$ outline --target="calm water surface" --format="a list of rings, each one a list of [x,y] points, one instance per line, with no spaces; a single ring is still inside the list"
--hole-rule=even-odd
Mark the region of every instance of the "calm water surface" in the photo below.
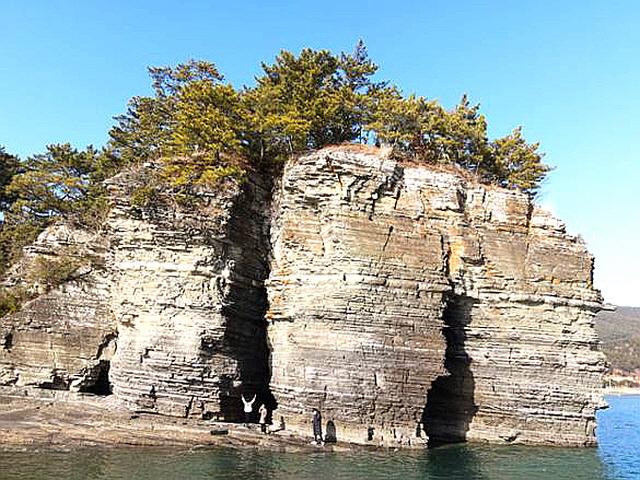
[[[485,479],[489,480],[534,479],[556,480],[605,479],[640,479],[640,396],[621,396],[607,398],[611,407],[599,414],[598,434],[600,445],[597,449],[569,449],[522,447],[499,447],[458,445],[418,452],[315,453],[291,454],[223,449],[215,450],[179,451],[148,449],[112,449],[76,451],[72,453],[38,452],[0,453],[0,480],[81,479],[138,479],[142,480],[203,479],[276,479],[280,480],[309,479],[335,480],[368,479],[432,479]]]

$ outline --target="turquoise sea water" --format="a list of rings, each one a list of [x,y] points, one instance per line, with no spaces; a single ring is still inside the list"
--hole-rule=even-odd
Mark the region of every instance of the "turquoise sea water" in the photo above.
[[[606,398],[609,405],[608,409],[598,412],[598,422],[597,433],[599,444],[597,454],[604,467],[605,479],[640,479],[640,396],[610,396]]]
[[[259,479],[279,480],[310,479],[335,480],[370,479],[432,479],[479,479],[496,480],[529,479],[561,480],[640,479],[640,396],[607,397],[611,408],[599,413],[598,433],[599,445],[598,449],[573,449],[471,445],[455,445],[417,452],[398,451],[343,453],[317,452],[300,454],[272,453],[263,451],[222,449],[212,450],[104,449],[79,450],[70,453],[41,452],[0,453],[0,480],[81,479],[138,479],[142,480]]]

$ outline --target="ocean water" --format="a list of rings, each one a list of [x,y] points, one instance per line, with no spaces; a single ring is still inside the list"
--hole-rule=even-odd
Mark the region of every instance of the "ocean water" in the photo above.
[[[423,451],[384,451],[345,453],[316,452],[310,453],[277,453],[249,450],[218,449],[214,450],[150,449],[125,448],[80,450],[68,453],[39,451],[35,452],[0,453],[0,480],[83,479],[196,480],[204,479],[285,480],[311,479],[334,480],[373,479],[429,480],[481,479],[494,480],[531,479],[559,480],[640,479],[640,396],[607,397],[610,408],[599,413],[598,428],[599,448],[581,449],[472,445],[454,445]]]
[[[604,468],[605,478],[610,479],[640,479],[640,396],[632,395],[624,395],[622,396],[609,396],[605,398],[609,404],[609,408],[598,412],[598,421],[597,434],[599,445],[597,450],[598,456]]]

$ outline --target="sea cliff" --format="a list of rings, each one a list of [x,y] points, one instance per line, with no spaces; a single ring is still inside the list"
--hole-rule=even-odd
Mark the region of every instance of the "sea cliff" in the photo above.
[[[111,403],[124,410],[229,422],[241,419],[242,393],[268,405],[277,424],[281,417],[290,432],[307,433],[311,408],[318,408],[335,425],[338,439],[363,444],[412,446],[462,440],[557,445],[594,445],[595,410],[602,405],[603,357],[592,322],[603,301],[592,285],[593,259],[580,239],[567,233],[562,223],[539,208],[524,193],[479,184],[472,176],[454,170],[414,165],[391,158],[390,151],[366,147],[331,147],[289,161],[275,185],[253,172],[243,184],[229,183],[222,189],[201,191],[188,205],[166,194],[143,206],[130,200],[154,168],[151,163],[123,173],[108,181],[113,203],[104,230],[96,236],[60,224],[43,233],[4,282],[19,283],[30,262],[72,251],[79,259],[92,258],[80,273],[24,305],[21,311],[0,319],[0,384],[10,389],[55,389],[109,396]]]

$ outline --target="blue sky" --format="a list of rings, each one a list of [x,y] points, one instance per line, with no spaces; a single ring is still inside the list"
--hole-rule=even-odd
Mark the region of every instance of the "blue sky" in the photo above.
[[[233,85],[251,84],[261,61],[270,61],[281,48],[297,51],[304,47],[350,50],[359,38],[364,39],[374,60],[381,64],[380,77],[392,80],[408,93],[414,92],[452,106],[464,91],[483,106],[493,136],[501,136],[521,124],[528,140],[540,141],[547,161],[556,168],[545,185],[540,201],[566,222],[570,233],[581,233],[596,256],[596,284],[609,302],[640,306],[640,219],[637,211],[640,176],[640,152],[636,144],[640,137],[640,2],[634,1],[372,1],[238,1],[234,2],[142,0],[137,1],[3,0],[0,5],[0,145],[22,156],[41,151],[47,143],[68,141],[79,147],[104,144],[113,116],[124,111],[128,97],[150,93],[146,66],[174,64],[193,57],[214,61]]]

